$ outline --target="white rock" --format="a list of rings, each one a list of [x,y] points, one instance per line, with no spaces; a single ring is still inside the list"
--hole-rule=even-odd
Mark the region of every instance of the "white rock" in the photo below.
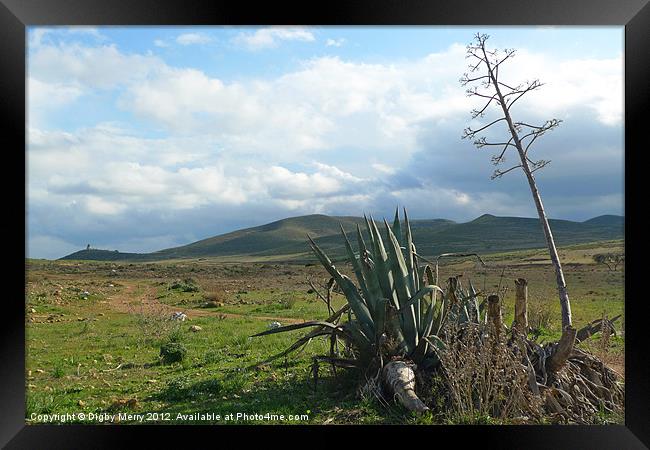
[[[185,314],[181,312],[176,312],[172,314],[171,319],[172,320],[176,320],[185,321],[187,318],[186,314]]]

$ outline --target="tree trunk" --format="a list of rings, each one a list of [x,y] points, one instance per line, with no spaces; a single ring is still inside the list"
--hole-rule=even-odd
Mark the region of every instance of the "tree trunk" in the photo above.
[[[503,329],[503,324],[499,295],[490,295],[488,298],[488,321],[494,326],[496,340],[498,340]]]
[[[515,317],[513,325],[513,329],[517,329],[519,333],[526,335],[528,331],[527,304],[527,280],[523,278],[519,278],[515,280],[516,291],[515,306]]]
[[[551,373],[557,373],[562,368],[573,351],[577,330],[571,327],[565,327],[560,340],[553,354],[549,358],[546,364],[547,369]]]
[[[522,168],[526,176],[542,226],[549,251],[551,260],[556,272],[556,279],[561,307],[562,313],[562,323],[563,329],[568,326],[572,326],[570,303],[565,280],[562,268],[553,237],[539,192],[533,175],[530,169],[527,157],[511,117],[506,103],[493,72],[492,67],[487,63],[490,79],[495,89],[512,137],[515,146],[519,154],[521,162]],[[485,60],[488,60],[487,55],[485,55]]]
[[[415,390],[415,373],[412,365],[400,360],[401,361],[392,361],[385,365],[381,373],[383,385],[392,396],[397,397],[398,401],[408,410],[413,412],[422,413],[430,409],[417,397]]]
[[[572,326],[572,318],[569,298],[566,283],[561,264],[554,240],[541,198],[533,176],[527,163],[526,156],[517,137],[517,147],[519,151],[524,171],[527,177],[540,219],[549,251],[552,263],[555,269],[556,279],[561,307],[562,321],[562,327]]]

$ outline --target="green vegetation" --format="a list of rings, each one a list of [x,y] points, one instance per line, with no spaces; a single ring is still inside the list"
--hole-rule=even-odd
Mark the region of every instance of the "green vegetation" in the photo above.
[[[448,322],[456,324],[482,323],[481,313],[476,292],[471,283],[468,291],[463,291],[458,277],[450,278],[448,289],[444,291],[438,286],[439,282],[431,266],[420,264],[412,238],[411,228],[405,211],[404,233],[397,212],[391,228],[386,221],[384,239],[373,219],[366,220],[366,229],[370,239],[368,245],[363,238],[361,227],[357,227],[357,253],[353,248],[345,232],[341,229],[349,262],[352,266],[358,285],[336,268],[329,257],[309,238],[310,245],[322,265],[343,292],[347,301],[346,305],[325,321],[314,321],[274,328],[256,335],[262,336],[309,327],[316,328],[300,339],[287,350],[275,357],[283,356],[302,347],[316,336],[329,336],[331,344],[328,356],[317,357],[315,361],[324,361],[339,367],[356,369],[362,374],[363,388],[382,399],[379,386],[386,385],[409,411],[425,412],[429,409],[415,394],[415,375],[413,364],[421,371],[440,366],[440,352],[446,348],[439,335]],[[340,319],[349,310],[348,320],[339,324]],[[338,350],[338,340],[344,343],[343,352]]]
[[[434,410],[443,421],[469,417],[480,421],[485,418],[515,419],[530,415],[529,423],[540,423],[548,420],[581,423],[601,422],[601,409],[610,412],[622,411],[624,391],[619,383],[620,377],[591,354],[574,349],[574,345],[599,332],[608,340],[615,325],[605,317],[595,320],[579,331],[566,327],[558,341],[543,346],[535,342],[544,326],[538,325],[532,340],[528,338],[527,313],[527,294],[521,290],[515,307],[518,326],[503,326],[499,286],[479,294],[470,281],[468,290],[462,290],[460,276],[449,277],[445,289],[440,288],[438,257],[433,266],[421,263],[412,236],[410,224],[404,209],[405,225],[401,225],[397,210],[392,227],[385,221],[384,239],[372,217],[366,223],[369,245],[363,239],[361,228],[357,227],[357,248],[356,253],[342,227],[341,231],[349,263],[353,269],[357,284],[337,269],[327,255],[309,238],[312,250],[345,296],[347,304],[327,319],[275,327],[252,336],[264,336],[307,328],[313,329],[268,362],[299,350],[316,337],[325,336],[331,343],[328,355],[314,356],[314,379],[318,376],[319,362],[325,362],[335,367],[353,369],[359,374],[360,390],[389,406],[392,398],[409,411],[420,415]],[[476,256],[481,265],[486,266],[478,255],[447,253],[445,257]],[[428,395],[433,389],[438,394],[425,403],[418,395]],[[516,287],[527,286],[526,279],[517,279]]]
[[[358,397],[355,392],[357,378],[351,372],[339,369],[335,373],[323,363],[316,386],[312,378],[312,356],[327,354],[330,342],[316,337],[303,351],[260,368],[253,367],[288,347],[305,332],[297,331],[249,340],[249,336],[266,330],[273,320],[285,325],[330,316],[326,307],[306,282],[311,279],[322,294],[329,275],[320,265],[263,262],[238,264],[208,258],[148,263],[26,260],[28,281],[26,310],[27,358],[27,420],[32,414],[78,412],[106,413],[113,411],[140,413],[157,412],[175,415],[210,411],[224,416],[239,411],[290,415],[308,414],[308,423],[440,423],[434,415],[415,418],[400,408],[388,409],[370,398]],[[441,260],[440,278],[460,275],[465,286],[470,279],[478,291],[493,289],[502,292],[504,323],[511,324],[514,314],[514,278],[521,277],[528,279],[531,326],[535,308],[551,317],[541,327],[538,342],[555,341],[561,334],[554,276],[544,248],[483,255],[486,268],[470,258]],[[605,315],[611,318],[624,312],[624,269],[611,271],[593,261],[593,254],[622,251],[622,240],[563,246],[559,251],[565,266],[576,328]],[[620,372],[624,371],[625,316],[615,323],[617,335],[611,337],[605,346],[598,334],[579,345],[604,359]],[[173,340],[182,343],[188,351],[183,361],[160,365],[160,346]],[[169,288],[175,281],[192,278],[199,289],[198,293]],[[332,295],[332,306],[339,310],[347,300],[335,290]],[[170,423],[230,423],[211,419],[194,421],[183,417]],[[183,311],[189,316],[186,322],[169,321],[170,313]],[[240,423],[292,423],[272,417]],[[347,276],[355,276],[350,266],[340,263],[336,267]],[[215,306],[205,308],[206,297],[218,293]],[[200,327],[202,331],[189,331],[192,324]],[[283,299],[293,302],[290,308],[282,304]],[[87,301],[79,294],[88,291]],[[617,420],[605,415],[605,421]]]
[[[182,343],[176,342],[169,342],[162,345],[160,349],[160,355],[161,359],[164,364],[170,364],[183,361],[187,353],[187,349]]]

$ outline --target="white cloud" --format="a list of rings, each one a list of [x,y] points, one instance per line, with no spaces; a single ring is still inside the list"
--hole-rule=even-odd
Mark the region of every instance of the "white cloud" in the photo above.
[[[113,216],[134,211],[172,212],[212,205],[242,205],[248,202],[276,202],[280,205],[344,194],[356,190],[363,180],[331,165],[314,162],[310,171],[295,171],[277,164],[267,167],[255,161],[230,161],[226,158],[216,159],[198,149],[197,158],[187,165],[178,157],[175,164],[166,166],[159,161],[169,154],[173,161],[175,153],[182,153],[189,140],[164,143],[157,139],[140,138],[111,127],[101,126],[75,135],[30,129],[28,160],[29,171],[28,184],[30,202],[46,202],[49,206],[79,204],[87,214]]]
[[[394,174],[396,171],[396,169],[387,165],[379,163],[374,163],[370,165],[373,169],[381,173],[386,174]]]
[[[49,114],[61,108],[74,102],[85,93],[85,89],[81,86],[74,82],[68,83],[49,83],[40,81],[32,77],[28,77],[27,82],[26,96],[29,107],[27,112],[29,126],[33,126],[37,127],[46,122]]]
[[[241,32],[233,39],[234,43],[241,45],[251,50],[255,50],[278,47],[280,41],[294,41],[311,42],[315,41],[315,37],[311,31],[301,28],[272,27],[268,28],[263,28],[251,33]]]
[[[94,88],[107,89],[142,79],[161,68],[164,64],[160,59],[154,56],[135,54],[127,54],[120,52],[114,44],[95,47],[90,47],[77,44],[63,44],[58,46],[50,45],[38,47],[29,57],[28,66],[28,74],[33,78],[43,82],[66,84],[72,84]]]
[[[528,200],[515,200],[498,184],[468,188],[479,169],[464,170],[469,157],[451,165],[458,151],[472,152],[471,143],[459,139],[474,104],[457,81],[466,64],[463,47],[456,44],[443,51],[408,60],[368,63],[333,57],[316,57],[303,62],[298,68],[275,77],[224,80],[195,68],[171,67],[156,56],[124,53],[112,45],[49,44],[45,37],[33,35],[40,43],[29,56],[28,205],[34,222],[45,216],[71,219],[78,232],[132,222],[130,217],[145,214],[156,222],[202,210],[229,211],[224,217],[256,217],[261,209],[278,216],[291,213],[357,214],[399,202],[426,217],[466,218],[488,212],[507,215],[535,215]],[[516,81],[539,77],[547,85],[514,108],[518,118],[541,120],[555,116],[566,120],[559,132],[579,118],[584,123],[615,130],[622,122],[622,58],[557,60],[552,56],[521,51],[502,77]],[[135,114],[134,127],[143,119],[156,138],[135,132],[127,124],[109,123],[63,132],[45,126],[50,115],[92,93],[112,89],[122,110]],[[238,42],[252,49],[274,47],[283,40],[315,41],[308,29],[267,28],[238,36]],[[594,147],[587,138],[581,148],[557,149],[573,171],[587,150],[594,157]],[[65,249],[69,239],[58,243],[54,230],[45,229],[58,221],[43,221],[34,236],[41,236],[39,245]],[[616,160],[619,149],[614,143],[596,151],[599,167]],[[435,141],[432,158],[423,165],[411,158],[420,156]],[[399,171],[409,165],[422,168],[418,177]],[[604,192],[602,205],[616,205],[617,196]],[[579,173],[597,177],[599,168],[581,168]],[[162,228],[150,232],[175,243]],[[595,199],[582,202],[598,212]],[[490,166],[486,157],[484,171],[489,178]],[[448,181],[460,173],[464,180]]]
[[[330,38],[326,40],[326,46],[339,47],[340,47],[347,41],[343,38],[335,39],[332,39]]]
[[[211,37],[201,33],[185,33],[180,35],[176,38],[176,42],[182,45],[187,45],[204,44],[208,43],[212,41]]]
[[[58,28],[51,28],[41,27],[35,28],[29,31],[29,36],[28,47],[30,51],[42,45],[45,41],[49,41],[48,35],[70,36],[71,35],[83,35],[92,37],[98,41],[102,41],[106,40],[106,36],[101,33],[97,28],[84,26],[72,26],[74,27]]]
[[[98,196],[90,195],[85,198],[85,206],[88,212],[92,214],[105,215],[114,215],[119,213],[125,210],[125,205],[120,204],[115,202],[108,201]]]
[[[446,50],[417,59],[392,63],[361,63],[334,57],[319,57],[306,61],[298,69],[270,79],[254,79],[226,82],[196,69],[170,67],[155,56],[120,53],[115,46],[86,47],[69,45],[59,47],[43,46],[30,57],[30,78],[41,84],[38,88],[58,91],[54,98],[58,101],[70,101],[89,89],[124,86],[127,90],[120,100],[120,106],[164,126],[171,133],[211,134],[231,151],[254,153],[265,151],[284,152],[289,158],[303,152],[325,150],[343,145],[371,152],[392,151],[397,146],[408,155],[413,151],[421,124],[439,121],[467,120],[469,111],[475,104],[474,99],[467,98],[457,80],[466,63],[463,46],[453,45]],[[547,83],[537,96],[532,94],[520,107],[523,114],[540,120],[549,116],[567,118],[574,111],[589,109],[595,114],[595,119],[606,125],[619,124],[622,119],[622,59],[553,61],[551,56],[528,53],[522,50],[504,75],[509,80],[524,80],[536,75]],[[271,36],[278,39],[296,35],[306,39],[307,29],[273,28],[260,29],[245,36]]]
[[[511,85],[538,78],[544,85],[539,89],[528,94],[515,108],[521,113],[549,117],[568,118],[575,110],[584,115],[584,107],[592,111],[599,122],[605,125],[621,125],[623,118],[623,63],[622,54],[614,58],[599,59],[591,58],[582,58],[559,60],[554,59],[552,54],[534,53],[521,48],[509,65],[503,67],[503,80]]]
[[[164,48],[169,47],[169,45],[168,43],[161,39],[155,39],[153,42],[156,47]]]
[[[468,111],[471,107],[455,79],[436,81],[434,75],[444,73],[455,76],[449,68],[441,69],[437,59],[427,59],[399,66],[348,62],[335,57],[322,57],[308,61],[299,69],[273,79],[227,83],[194,69],[165,69],[156,76],[132,85],[123,105],[141,116],[164,124],[172,132],[192,132],[211,133],[223,140],[225,146],[234,150],[257,151],[281,151],[290,156],[300,152],[331,148],[341,145],[349,145],[369,151],[401,145],[404,152],[412,151],[419,122],[439,119]],[[455,49],[451,49],[453,59],[463,58]],[[418,78],[418,73],[433,74]]]

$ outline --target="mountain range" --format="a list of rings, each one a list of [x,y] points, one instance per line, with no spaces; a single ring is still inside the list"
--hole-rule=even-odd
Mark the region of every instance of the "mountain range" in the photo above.
[[[185,245],[149,253],[125,253],[113,250],[86,249],[75,252],[60,259],[65,260],[142,261],[156,261],[173,259],[218,258],[235,261],[272,260],[312,260],[307,241],[307,234],[333,258],[342,257],[344,250],[340,229],[341,225],[349,235],[360,225],[365,237],[365,219],[361,217],[333,216],[315,214],[284,219],[263,225],[214,236]],[[471,221],[460,223],[444,219],[411,220],[413,239],[420,255],[431,256],[447,252],[468,252],[491,253],[532,248],[540,248],[546,245],[539,218],[504,217],[485,214]],[[604,215],[581,222],[551,219],[550,224],[557,245],[561,246],[595,241],[624,239],[624,216]],[[353,246],[357,240],[350,236]]]

